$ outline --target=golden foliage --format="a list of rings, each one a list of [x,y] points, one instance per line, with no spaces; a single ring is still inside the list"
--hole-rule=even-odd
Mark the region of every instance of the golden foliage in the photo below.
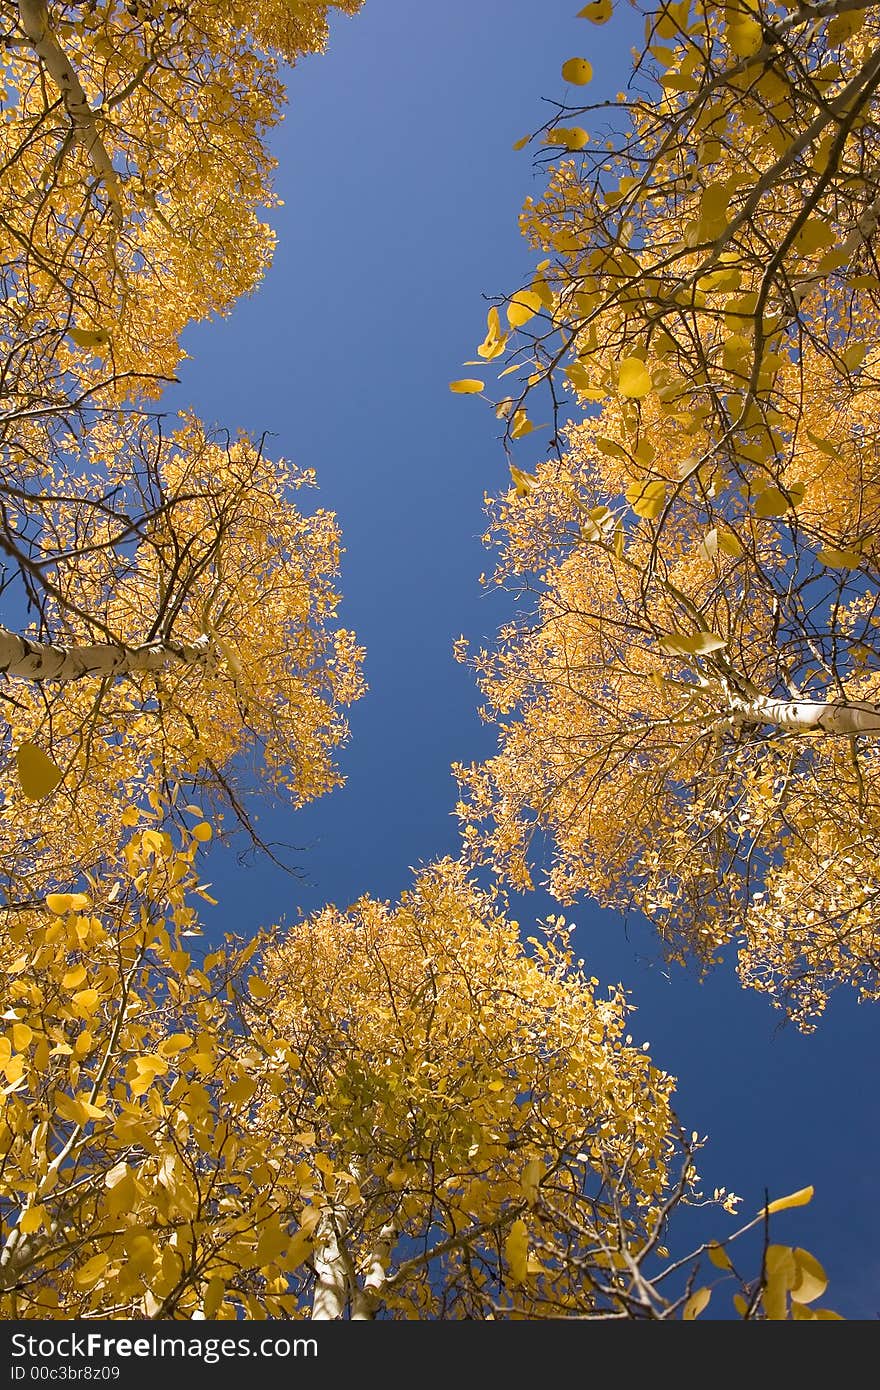
[[[520,369],[518,392],[498,411],[510,422],[548,379],[588,416],[556,431],[556,454],[494,506],[491,537],[501,548],[496,580],[537,590],[537,618],[507,628],[495,653],[475,657],[489,717],[500,726],[500,753],[481,767],[460,770],[466,845],[521,886],[531,881],[529,845],[538,826],[550,831],[554,850],[550,887],[565,902],[584,890],[615,906],[638,905],[654,920],[673,955],[711,963],[729,942],[739,948],[740,974],[809,1028],[838,982],[878,995],[875,916],[880,810],[875,791],[880,695],[876,674],[880,498],[876,416],[880,282],[874,272],[879,201],[876,11],[811,14],[788,5],[685,3],[649,12],[639,76],[648,93],[620,103],[608,143],[552,167],[546,196],[525,205],[523,233],[545,256],[532,283],[543,311],[505,343],[504,372]],[[565,108],[559,120],[588,115],[594,107]]]

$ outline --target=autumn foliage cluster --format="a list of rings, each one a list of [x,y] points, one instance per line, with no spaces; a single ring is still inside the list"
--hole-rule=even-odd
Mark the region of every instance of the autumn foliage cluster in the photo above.
[[[208,944],[200,923],[206,844],[240,835],[262,850],[248,787],[299,806],[340,784],[334,754],[348,734],[345,710],[363,691],[357,638],[337,622],[340,539],[332,512],[304,505],[313,476],[265,455],[263,440],[156,413],[187,324],[223,313],[257,284],[272,255],[269,133],[283,105],[280,65],[324,47],[330,10],[357,11],[359,1],[261,0],[257,3],[1,0],[6,42],[0,278],[0,549],[3,553],[0,977],[0,1315],[4,1318],[697,1318],[715,1296],[744,1319],[825,1319],[823,1269],[807,1250],[771,1243],[769,1217],[810,1200],[811,1188],[774,1201],[718,1242],[740,1200],[724,1189],[703,1195],[695,1161],[702,1141],[679,1124],[671,1079],[628,1034],[626,992],[587,975],[562,914],[525,942],[504,895],[544,876],[562,906],[584,896],[647,915],[670,956],[708,970],[733,953],[741,979],[808,1031],[839,984],[877,998],[880,692],[876,668],[880,495],[874,393],[880,385],[878,26],[877,8],[850,0],[685,0],[649,9],[627,96],[589,105],[590,60],[565,61],[566,99],[528,145],[547,166],[546,192],[525,204],[521,230],[538,259],[533,276],[491,307],[476,359],[482,375],[453,381],[453,391],[490,400],[511,459],[512,487],[489,506],[494,580],[526,596],[493,649],[470,654],[499,744],[483,764],[459,764],[462,857],[427,867],[397,905],[364,899],[279,933],[245,928]],[[554,422],[545,460],[529,472],[514,461],[540,411]],[[708,1208],[706,1240],[686,1254],[676,1245],[676,1214],[686,1206]],[[583,8],[584,34],[613,17],[611,0]]]

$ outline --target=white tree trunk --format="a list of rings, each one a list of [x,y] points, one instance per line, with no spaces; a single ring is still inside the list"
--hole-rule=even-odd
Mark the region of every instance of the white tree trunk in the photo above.
[[[59,89],[66,110],[110,199],[112,215],[117,224],[121,221],[121,202],[118,176],[99,133],[96,116],[89,104],[84,90],[70,62],[50,28],[46,0],[18,0],[19,17],[23,30],[48,73]]]
[[[0,627],[0,674],[31,681],[72,681],[88,676],[109,677],[140,672],[156,672],[175,664],[208,666],[213,658],[212,638],[206,633],[190,644],[170,641],[157,641],[135,646],[107,643],[88,643],[64,645],[36,642]]]
[[[315,1250],[312,1258],[316,1279],[311,1316],[313,1320],[338,1320],[343,1318],[347,1299],[348,1287],[344,1260],[332,1216],[325,1215],[320,1224],[319,1233],[323,1238],[321,1245]]]
[[[748,699],[731,696],[730,703],[735,721],[744,724],[768,724],[789,732],[880,736],[880,703],[869,701],[814,701],[801,699],[786,701],[760,696]]]

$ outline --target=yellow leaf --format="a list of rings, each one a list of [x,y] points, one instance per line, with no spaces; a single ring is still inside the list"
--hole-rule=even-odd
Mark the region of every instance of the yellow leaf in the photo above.
[[[514,296],[506,311],[509,324],[513,328],[521,327],[533,317],[542,307],[540,298],[533,290],[521,290]]]
[[[532,422],[528,417],[525,409],[521,408],[515,411],[510,432],[512,439],[518,439],[527,435],[535,428]]]
[[[93,1256],[73,1274],[73,1278],[76,1285],[82,1289],[89,1289],[97,1282],[109,1262],[109,1255],[102,1252]]]
[[[532,475],[518,468],[514,465],[510,465],[510,471],[512,479],[515,485],[516,495],[521,496],[528,495],[535,480]]]
[[[212,838],[213,832],[211,825],[206,821],[202,821],[194,826],[191,833],[196,840],[202,843],[206,843]]]
[[[48,1215],[44,1206],[36,1205],[27,1208],[23,1213],[18,1224],[21,1233],[25,1235],[32,1234],[39,1230],[44,1224],[48,1225]]]
[[[84,1017],[94,1012],[99,1002],[100,995],[96,989],[92,988],[79,991],[72,996],[71,1007],[74,1013],[80,1017]]]
[[[124,826],[129,827],[136,825],[141,817],[137,807],[131,806],[125,809],[122,813],[120,820]]]
[[[696,1319],[708,1304],[711,1298],[711,1289],[704,1287],[695,1291],[686,1301],[682,1315],[684,1320],[691,1320]]]
[[[164,1057],[170,1057],[191,1046],[193,1040],[190,1035],[183,1033],[178,1033],[170,1035],[159,1044],[158,1052]]]
[[[281,1226],[277,1218],[273,1218],[264,1228],[260,1235],[255,1252],[255,1263],[261,1266],[269,1263],[276,1258],[289,1243],[289,1235]]]
[[[56,915],[64,915],[71,910],[82,910],[89,907],[91,901],[85,893],[53,893],[47,895],[45,902],[49,910]]]
[[[613,0],[594,0],[577,13],[577,18],[585,18],[596,24],[603,24],[608,21],[613,11]]]
[[[861,364],[866,354],[866,345],[863,343],[853,343],[843,351],[842,356],[844,362],[848,370],[853,371],[857,369]]]
[[[794,245],[797,250],[805,255],[823,248],[833,246],[836,240],[836,234],[830,226],[819,218],[808,218],[795,238]]]
[[[808,1252],[801,1248],[794,1248],[793,1255],[795,1270],[795,1281],[791,1287],[791,1299],[799,1304],[808,1304],[825,1292],[828,1281],[824,1270],[817,1260]]]
[[[604,389],[593,384],[591,376],[587,368],[581,363],[576,363],[566,369],[565,375],[578,394],[590,400],[596,400],[605,399],[609,393]]]
[[[766,1214],[771,1215],[788,1209],[806,1205],[813,1199],[814,1191],[813,1186],[808,1186],[790,1194],[785,1197],[773,1200],[766,1208]]]
[[[484,390],[485,384],[482,380],[476,379],[459,379],[449,383],[449,388],[453,393],[462,394],[476,394]]]
[[[749,57],[753,55],[761,48],[763,41],[763,34],[761,25],[758,21],[748,18],[738,18],[736,23],[727,26],[727,42],[733,53],[740,57]]]
[[[63,988],[72,989],[76,989],[85,980],[87,972],[84,966],[80,964],[67,971],[62,978],[61,984]]]
[[[248,980],[248,989],[253,998],[262,999],[267,998],[271,992],[270,986],[263,979],[258,976],[251,976]]]
[[[648,395],[652,388],[653,382],[649,371],[644,362],[635,357],[626,357],[618,365],[618,389],[620,394],[629,398],[640,399]]]
[[[851,550],[831,548],[823,548],[818,553],[817,557],[823,565],[834,568],[857,568],[863,559],[859,553]]]
[[[717,544],[719,549],[723,551],[731,557],[736,558],[742,554],[742,546],[735,534],[731,532],[718,532],[717,537]]]
[[[731,1261],[725,1249],[719,1243],[711,1242],[708,1248],[708,1255],[711,1262],[715,1267],[724,1270],[729,1270],[733,1267]]]
[[[753,509],[756,517],[765,519],[781,516],[792,508],[792,499],[775,486],[771,486],[762,490],[755,499]]]
[[[544,1167],[539,1159],[533,1158],[526,1163],[521,1173],[521,1189],[529,1205],[533,1206],[537,1198],[540,1181],[544,1172]]]
[[[551,145],[558,145],[572,151],[583,149],[589,143],[590,137],[588,132],[581,127],[565,127],[559,126],[548,132],[544,142]]]
[[[585,59],[577,57],[567,60],[562,67],[562,76],[564,81],[576,85],[586,85],[591,81],[593,73],[591,64]]]
[[[662,649],[670,654],[707,655],[726,646],[726,641],[717,634],[710,632],[699,632],[694,634],[674,633],[669,634],[660,639],[659,644]]]
[[[108,331],[104,329],[91,330],[75,327],[68,330],[68,335],[76,345],[85,349],[96,349],[106,347],[110,341],[110,336]]]
[[[286,1269],[291,1272],[304,1262],[311,1252],[313,1244],[310,1230],[301,1227],[295,1234],[286,1250],[284,1262]]]
[[[24,742],[19,747],[16,754],[17,771],[22,792],[27,799],[40,800],[50,795],[62,780],[62,772],[47,754],[35,744]]]
[[[516,1283],[523,1283],[527,1276],[528,1244],[528,1235],[525,1222],[519,1217],[513,1224],[505,1240],[504,1250],[512,1281]]]
[[[650,480],[634,483],[627,488],[625,495],[633,510],[638,516],[651,520],[655,519],[662,511],[666,501],[666,483],[661,480]]]
[[[743,1295],[737,1293],[733,1295],[733,1302],[736,1310],[743,1319],[748,1312],[749,1304]]]
[[[219,1276],[214,1276],[208,1281],[202,1301],[202,1309],[205,1319],[210,1320],[214,1318],[224,1297],[226,1288],[225,1281]]]
[[[256,1091],[256,1083],[251,1077],[245,1076],[240,1078],[227,1087],[223,1097],[230,1105],[237,1105],[248,1101]]]
[[[529,134],[514,142],[512,149],[515,151],[520,151],[528,144],[531,138]]]

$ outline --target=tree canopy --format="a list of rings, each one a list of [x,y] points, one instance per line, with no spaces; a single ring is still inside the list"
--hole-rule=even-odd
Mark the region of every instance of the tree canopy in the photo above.
[[[871,406],[876,350],[875,13],[869,5],[668,4],[649,14],[631,96],[611,108],[597,156],[571,102],[538,135],[553,162],[546,196],[526,204],[522,230],[544,258],[529,283],[490,311],[478,359],[519,375],[495,408],[509,446],[531,434],[530,399],[543,389],[555,418],[551,457],[532,473],[512,465],[513,489],[493,507],[500,580],[537,586],[537,607],[476,662],[502,747],[484,766],[461,767],[464,855],[430,863],[395,904],[366,897],[263,932],[250,920],[212,940],[204,921],[207,846],[237,825],[263,850],[248,801],[255,788],[298,807],[338,786],[346,707],[363,693],[362,648],[338,621],[341,538],[333,512],[300,506],[315,475],[267,452],[265,440],[159,410],[189,324],[222,314],[257,286],[273,252],[270,132],[283,106],[282,65],[324,47],[330,10],[356,12],[360,0],[90,4],[7,0],[0,237],[0,593],[0,689],[7,718],[0,753],[0,1090],[0,1316],[9,1319],[697,1319],[722,1287],[744,1320],[822,1319],[826,1275],[809,1251],[770,1242],[770,1217],[811,1200],[806,1187],[729,1226],[741,1200],[725,1187],[704,1195],[695,1161],[703,1142],[675,1113],[673,1080],[630,1035],[627,990],[590,976],[561,914],[525,940],[497,877],[527,887],[534,828],[554,837],[553,891],[563,903],[583,891],[652,915],[673,953],[709,964],[734,941],[743,975],[809,1027],[838,980],[876,994],[873,912],[879,815],[873,781],[880,708],[874,665],[877,479]],[[685,1208],[706,1208],[707,1238],[692,1247],[677,1234]],[[562,74],[576,89],[590,82],[591,62],[575,57]],[[581,16],[604,23],[612,0],[594,0]]]
[[[521,228],[543,259],[531,283],[506,300],[507,330],[494,306],[479,357],[506,365],[498,413],[511,448],[531,431],[530,397],[549,393],[556,435],[552,455],[531,474],[512,464],[514,488],[493,507],[490,536],[500,550],[496,580],[535,591],[533,614],[506,628],[496,648],[475,657],[489,717],[499,725],[499,753],[481,766],[460,769],[465,836],[471,852],[522,886],[531,880],[530,845],[538,827],[553,841],[550,887],[564,902],[585,891],[616,907],[638,906],[655,922],[671,955],[710,964],[732,943],[742,977],[809,1029],[840,982],[876,998],[877,738],[880,722],[876,668],[878,475],[874,407],[877,379],[877,11],[872,6],[683,3],[647,12],[644,47],[618,104],[579,105],[590,64],[573,59],[562,68],[574,94],[535,139],[575,154],[551,165],[545,196],[526,201]],[[573,119],[600,123],[595,143]],[[583,17],[602,23],[608,7],[593,5]]]

